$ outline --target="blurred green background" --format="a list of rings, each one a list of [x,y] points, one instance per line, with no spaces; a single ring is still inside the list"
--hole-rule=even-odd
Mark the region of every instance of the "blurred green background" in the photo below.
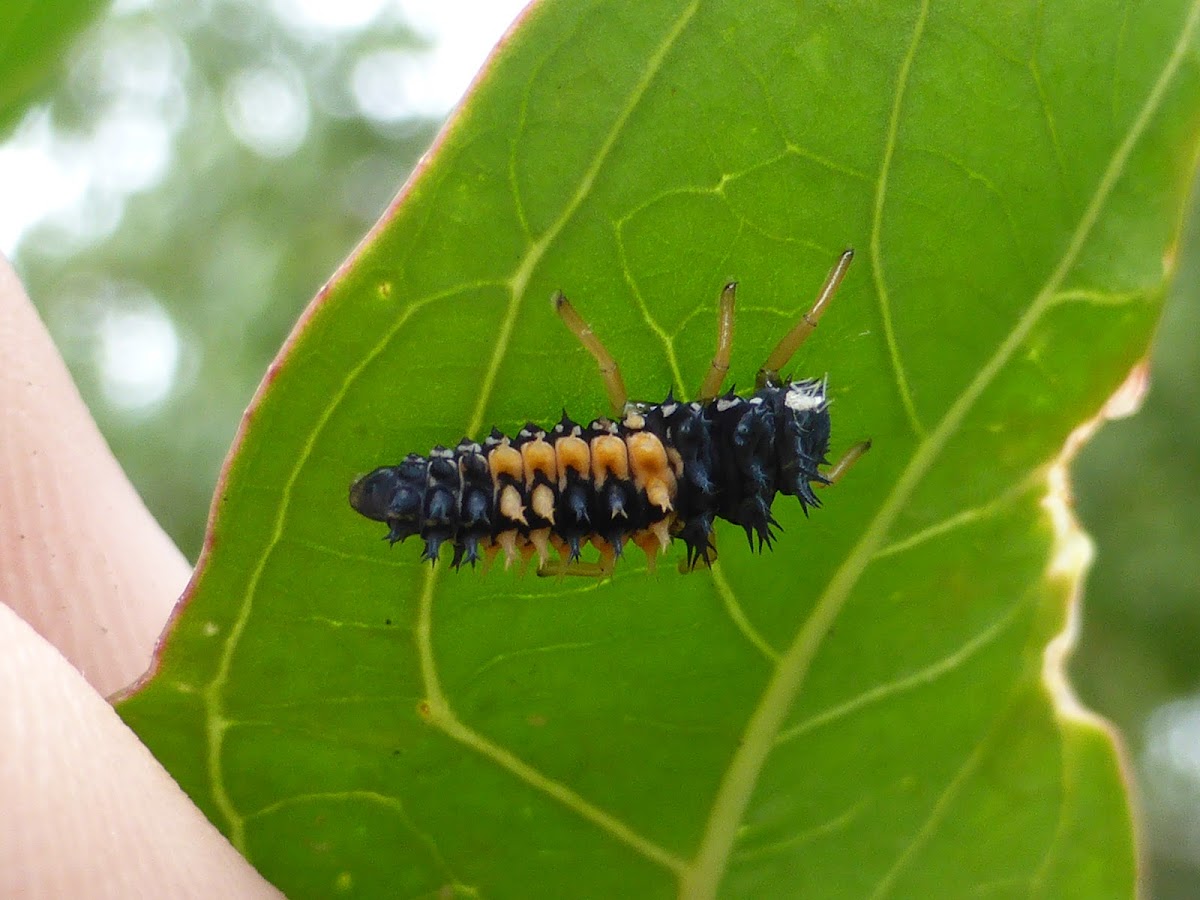
[[[428,0],[121,0],[106,8],[84,0],[46,0],[0,26],[0,251],[13,260],[106,436],[153,512],[192,560],[198,552],[215,479],[243,409],[296,316],[392,198],[492,43],[521,6],[517,0],[449,4]],[[1200,220],[1186,228],[1178,277],[1153,354],[1152,386],[1140,415],[1109,424],[1082,453],[1073,472],[1078,511],[1097,547],[1072,674],[1084,701],[1120,725],[1135,761],[1147,841],[1149,896],[1166,900],[1200,897],[1200,428]],[[71,28],[91,15],[92,23],[76,36]],[[51,35],[40,45],[26,35]]]

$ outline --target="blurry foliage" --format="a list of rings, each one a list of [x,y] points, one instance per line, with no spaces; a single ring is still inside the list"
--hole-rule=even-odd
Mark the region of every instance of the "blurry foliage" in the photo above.
[[[105,7],[105,0],[9,0],[0,16],[0,130],[10,124],[38,92],[49,87],[60,69],[58,62],[60,55],[75,37],[78,30]]]
[[[1197,749],[1174,763],[1191,769],[1162,771],[1151,766],[1146,751],[1146,723],[1155,707],[1200,691],[1200,479],[1200,278],[1200,220],[1194,191],[1191,220],[1183,233],[1179,269],[1153,349],[1150,388],[1139,414],[1107,424],[1082,451],[1072,471],[1077,513],[1096,544],[1096,557],[1087,581],[1080,640],[1071,669],[1081,700],[1119,725],[1140,771],[1147,837],[1152,855],[1150,895],[1161,900],[1195,898],[1200,892],[1200,849],[1195,838],[1200,822],[1200,786],[1197,782]],[[1200,733],[1192,729],[1189,742],[1200,747]],[[1160,750],[1155,759],[1160,767],[1170,753]]]
[[[1086,699],[1124,723],[1131,746],[1138,746],[1146,695],[1163,700],[1196,690],[1200,633],[1200,474],[1200,398],[1196,374],[1200,369],[1200,291],[1200,221],[1193,220],[1185,233],[1190,251],[1184,255],[1154,347],[1150,388],[1139,414],[1107,424],[1083,450],[1074,469],[1077,511],[1095,541],[1097,552],[1087,587],[1087,614],[1082,625],[1086,653],[1078,657],[1074,670],[1086,689]]]
[[[104,78],[106,48],[143,37],[159,45],[181,73],[182,93],[163,97],[163,115],[178,122],[163,180],[126,201],[114,230],[94,241],[75,241],[57,225],[39,228],[22,240],[15,262],[113,449],[153,513],[192,560],[198,553],[215,479],[240,417],[265,369],[304,306],[380,214],[434,134],[437,123],[416,121],[382,127],[359,116],[348,93],[349,74],[358,55],[382,45],[419,48],[411,32],[398,22],[378,22],[371,30],[318,36],[285,28],[264,3],[219,2],[206,9],[188,0],[164,0],[147,9],[100,22],[76,47],[65,83],[48,106],[55,125],[67,133],[94,127],[98,112],[120,102],[121,79]],[[104,297],[147,293],[162,303],[181,336],[180,377],[165,402],[141,414],[110,406],[97,384],[95,323],[104,313]],[[299,74],[309,101],[307,137],[289,157],[265,160],[238,142],[226,123],[221,98],[234,74],[259,65]]]
[[[360,53],[382,46],[416,47],[413,35],[398,21],[377,21],[370,29],[314,36],[286,28],[265,3],[229,1],[162,0],[141,10],[113,15],[94,26],[77,45],[47,107],[55,127],[66,133],[88,127],[113,99],[114,86],[88,69],[110,48],[145,34],[166,38],[181,72],[182,93],[164,103],[164,114],[175,118],[170,162],[163,179],[116,210],[99,211],[116,225],[82,241],[47,225],[25,236],[15,261],[110,443],[150,508],[189,556],[197,555],[217,470],[252,391],[301,309],[378,216],[433,135],[437,123],[417,121],[382,127],[359,116],[347,95],[348,74]],[[1156,706],[1200,690],[1200,386],[1200,303],[1200,223],[1186,230],[1177,284],[1154,350],[1151,391],[1139,416],[1106,426],[1078,458],[1074,481],[1079,514],[1096,541],[1097,557],[1089,580],[1081,642],[1072,667],[1082,698],[1122,727],[1134,755],[1142,752],[1145,721]],[[93,325],[114,285],[144,289],[162,303],[182,336],[179,380],[164,403],[140,415],[110,407],[97,385]],[[310,103],[307,135],[295,153],[264,160],[239,143],[226,124],[220,98],[234,72],[259,63],[298,72]],[[1200,882],[1200,860],[1189,856],[1170,823],[1196,818],[1200,811],[1152,807],[1148,809],[1151,894],[1161,899],[1193,897]],[[0,126],[10,125],[36,84],[40,62],[56,54],[59,31],[46,31],[50,42],[7,57],[0,71]],[[94,3],[27,4],[69,27],[83,20]],[[8,41],[23,20],[9,16]],[[1143,790],[1143,797],[1163,803],[1162,792]]]

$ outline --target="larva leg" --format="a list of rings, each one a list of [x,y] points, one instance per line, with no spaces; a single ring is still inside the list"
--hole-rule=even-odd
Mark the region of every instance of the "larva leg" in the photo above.
[[[769,385],[780,385],[780,372],[800,347],[816,328],[820,319],[843,279],[854,254],[853,249],[847,249],[841,256],[827,277],[813,305],[783,338],[771,353],[757,374],[757,384],[759,388]]]
[[[871,441],[867,439],[852,446],[832,467],[828,472],[824,473],[826,481],[817,485],[819,487],[831,486],[837,483],[845,474],[871,447]]]
[[[719,301],[717,342],[715,354],[700,390],[697,401],[705,402],[717,396],[728,371],[733,340],[734,320],[734,306],[736,282],[730,282],[724,287]]]
[[[570,302],[561,292],[557,292],[553,299],[556,311],[565,324],[597,362],[613,409],[619,415],[625,411],[628,395],[617,362],[588,324],[581,317]]]
[[[701,566],[705,569],[710,569],[718,557],[716,546],[717,534],[715,530],[707,534],[708,544],[706,552],[702,555],[698,554],[689,560],[688,559],[680,560],[678,564],[678,570],[680,574],[688,574],[693,572]]]

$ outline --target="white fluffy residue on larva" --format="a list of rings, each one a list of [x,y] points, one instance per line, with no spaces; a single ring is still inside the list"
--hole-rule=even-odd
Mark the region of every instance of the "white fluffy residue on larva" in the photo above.
[[[798,382],[790,385],[785,396],[784,402],[788,408],[798,412],[821,409],[827,404],[824,382]]]

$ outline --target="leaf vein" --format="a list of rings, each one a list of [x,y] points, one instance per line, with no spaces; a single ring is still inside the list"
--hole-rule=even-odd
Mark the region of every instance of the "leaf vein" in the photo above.
[[[1052,299],[1053,305],[1064,305],[1070,303],[1085,303],[1097,306],[1122,306],[1141,301],[1147,301],[1154,297],[1162,287],[1147,289],[1136,289],[1124,291],[1105,291],[1081,288],[1061,291],[1055,294]]]
[[[614,231],[622,275],[639,310],[647,327],[661,343],[671,372],[672,383],[682,392],[683,386],[683,379],[673,336],[668,333],[653,316],[628,263],[626,247],[622,233],[623,221],[616,224]]]
[[[735,854],[735,858],[740,861],[759,858],[785,852],[816,840],[836,833],[848,827],[866,808],[868,801],[863,798],[835,817],[826,822],[804,830],[799,833],[772,843],[744,849]]]
[[[870,249],[873,277],[879,302],[884,334],[900,400],[915,435],[920,438],[926,437],[926,430],[917,413],[897,340],[892,313],[892,307],[883,266],[882,239],[882,226],[890,171],[894,155],[900,123],[900,115],[914,59],[923,35],[929,9],[929,0],[923,0],[906,55],[901,64],[888,125],[883,156],[876,183],[870,239]]]
[[[1036,487],[1044,487],[1045,480],[1044,473],[1036,470],[1031,476],[1021,480],[986,503],[963,510],[948,518],[888,544],[876,552],[874,558],[878,559],[908,551],[930,541],[996,515]]]
[[[245,815],[246,821],[280,812],[294,806],[316,802],[333,802],[370,803],[393,812],[414,838],[422,844],[445,878],[469,892],[474,893],[474,889],[462,881],[448,864],[432,837],[418,828],[409,815],[402,801],[396,797],[365,789],[351,789],[342,791],[304,793],[280,799]]]
[[[433,599],[438,579],[438,568],[429,568],[426,573],[418,605],[415,637],[422,678],[427,694],[427,721],[455,741],[470,749],[535,790],[553,799],[582,818],[648,859],[677,874],[682,874],[685,864],[681,859],[638,833],[615,816],[596,806],[565,785],[548,777],[505,748],[492,742],[459,719],[442,688],[432,645],[433,621]]]
[[[754,626],[747,616],[731,586],[721,570],[718,562],[708,569],[715,588],[723,603],[725,609],[738,631],[773,665],[779,663],[780,653],[762,635]]]
[[[932,684],[965,665],[977,654],[1001,636],[1016,620],[1020,604],[1014,604],[1007,613],[951,653],[927,666],[896,679],[876,686],[843,703],[819,713],[779,734],[776,740],[776,746],[789,742],[804,734],[847,717],[858,711],[888,698]]]
[[[991,742],[995,737],[1002,717],[998,717],[993,726],[978,742],[934,802],[926,819],[910,842],[901,852],[870,894],[870,900],[883,900],[894,887],[897,880],[908,864],[934,835],[962,788],[976,771],[983,760]]]

